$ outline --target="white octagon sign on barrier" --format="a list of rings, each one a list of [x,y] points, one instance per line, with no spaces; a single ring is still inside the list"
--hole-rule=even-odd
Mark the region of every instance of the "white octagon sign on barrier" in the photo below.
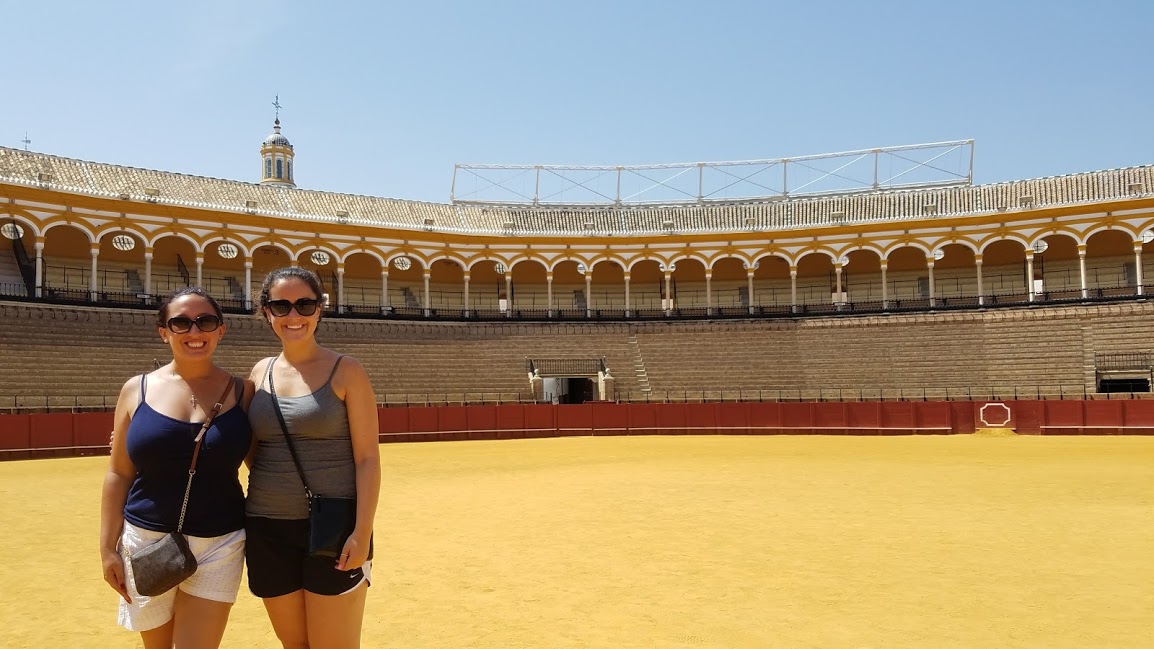
[[[1006,404],[998,402],[991,402],[983,405],[979,411],[979,418],[984,426],[996,428],[1003,427],[1011,421],[1012,417],[1011,411]]]

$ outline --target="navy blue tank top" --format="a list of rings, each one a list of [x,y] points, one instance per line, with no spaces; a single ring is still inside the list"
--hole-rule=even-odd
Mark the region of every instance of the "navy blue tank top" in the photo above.
[[[127,521],[145,529],[161,532],[176,531],[196,438],[202,424],[178,420],[155,411],[145,400],[146,380],[141,376],[141,400],[130,422],[126,439],[128,456],[135,466],[137,474],[130,488],[124,512]],[[244,495],[238,476],[238,470],[250,447],[252,436],[247,416],[239,404],[244,382],[237,381],[237,405],[217,415],[204,437],[193,481],[183,531],[188,536],[215,537],[243,529],[245,521]]]

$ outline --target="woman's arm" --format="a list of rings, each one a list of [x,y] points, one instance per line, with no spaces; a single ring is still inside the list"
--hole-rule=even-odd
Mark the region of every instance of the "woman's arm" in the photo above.
[[[346,543],[337,565],[338,570],[350,570],[360,567],[367,558],[379,496],[381,479],[378,414],[375,394],[367,374],[359,361],[346,356],[340,367],[334,389],[346,404],[351,434],[352,450],[356,475],[357,505],[356,528]]]
[[[250,378],[243,379],[244,385],[244,390],[242,396],[241,406],[247,415],[253,397],[255,393],[255,386],[250,373]],[[251,468],[256,449],[256,436],[253,434],[249,449],[244,460],[245,466]],[[260,363],[256,364],[259,368]],[[256,372],[254,367],[253,373]]]
[[[100,551],[104,577],[107,583],[127,601],[131,601],[125,582],[123,559],[118,551],[119,541],[123,530],[124,510],[129,490],[136,475],[136,470],[127,453],[126,435],[135,405],[139,400],[139,378],[132,378],[122,387],[115,410],[113,434],[109,467],[104,480],[101,500]]]

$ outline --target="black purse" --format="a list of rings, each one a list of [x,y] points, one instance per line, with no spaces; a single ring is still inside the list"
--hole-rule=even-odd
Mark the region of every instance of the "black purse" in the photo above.
[[[195,445],[179,519],[176,531],[168,533],[158,541],[144,548],[129,558],[137,593],[146,596],[157,596],[167,592],[181,583],[196,572],[198,564],[182,531],[198,455],[205,435],[213,420],[223,406],[224,401],[235,380],[231,376],[228,384],[202,426],[195,440]]]
[[[273,367],[275,360],[269,364],[268,376],[269,390],[279,423],[305,491],[309,509],[309,554],[313,556],[337,558],[341,554],[345,543],[355,529],[357,502],[355,498],[331,497],[315,494],[310,488],[278,402],[273,381]]]

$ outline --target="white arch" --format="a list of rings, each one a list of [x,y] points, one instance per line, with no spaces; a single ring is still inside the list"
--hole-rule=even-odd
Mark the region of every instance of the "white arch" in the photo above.
[[[299,264],[301,260],[301,255],[317,251],[321,251],[327,253],[330,257],[330,261],[335,263],[339,259],[339,254],[334,249],[321,245],[305,245],[294,257],[290,256],[292,258]]]
[[[90,244],[98,243],[98,239],[96,239],[94,233],[87,228],[77,223],[69,221],[56,221],[58,222],[47,224],[43,230],[43,236],[47,236],[48,232],[53,229],[60,226],[67,226],[79,230],[87,236]]]
[[[188,241],[193,247],[194,251],[198,253],[202,252],[199,247],[199,242],[190,236],[182,232],[174,231],[160,231],[152,239],[146,242],[146,247],[151,248],[155,248],[157,242],[165,238],[174,237]]]
[[[573,262],[576,264],[585,266],[587,270],[590,266],[590,260],[583,258],[570,256],[553,260],[547,267],[548,272],[554,272],[560,264],[567,262]]]
[[[704,272],[711,272],[711,266],[708,260],[703,256],[697,253],[688,252],[690,253],[683,253],[672,256],[669,261],[669,265],[674,266],[679,262],[683,260],[694,260],[700,262],[703,268]]]
[[[1136,234],[1128,227],[1123,224],[1105,224],[1093,228],[1083,233],[1082,240],[1077,242],[1081,245],[1088,245],[1089,239],[1095,235],[1107,231],[1117,231],[1130,236],[1133,241],[1141,242],[1141,229]]]
[[[601,257],[593,260],[591,264],[587,265],[587,272],[591,274],[599,264],[610,264],[620,269],[623,273],[627,270],[624,262],[616,257]]]
[[[398,250],[388,256],[386,264],[383,268],[390,270],[390,273],[394,269],[393,262],[396,259],[400,257],[405,257],[409,259],[414,266],[422,270],[426,270],[430,266],[426,266],[425,261],[419,257],[410,253]]]
[[[257,251],[263,247],[271,247],[283,251],[290,260],[293,258],[293,252],[288,246],[283,243],[265,240],[253,242],[250,247],[246,248],[242,247],[246,255],[246,258],[254,258]]]
[[[648,261],[652,261],[658,264],[659,268],[664,267],[668,262],[664,259],[654,255],[647,255],[633,259],[628,265],[627,272],[632,272],[633,268],[642,263]]]
[[[477,264],[488,261],[503,265],[507,268],[511,268],[511,262],[504,258],[488,255],[475,259],[468,263],[467,270],[471,273]]]
[[[722,261],[728,259],[734,259],[742,264],[743,268],[750,268],[754,262],[742,254],[724,254],[713,259],[711,263],[707,266],[707,270],[712,273],[717,264]]]
[[[888,261],[890,256],[895,252],[903,248],[913,248],[922,251],[926,258],[931,258],[933,254],[933,250],[920,240],[905,242],[896,242],[886,248],[882,259]]]
[[[356,254],[366,254],[376,259],[381,266],[385,267],[386,262],[384,257],[378,249],[365,247],[361,248],[351,249],[345,252],[344,255],[338,258],[339,263],[344,264],[352,256]]]
[[[197,251],[207,255],[210,245],[217,242],[227,242],[237,247],[244,255],[244,259],[250,259],[251,255],[245,248],[243,241],[239,240],[235,240],[224,235],[217,235],[208,239],[203,243],[203,247]]]
[[[977,244],[967,239],[961,239],[953,240],[943,239],[937,243],[934,247],[935,250],[944,248],[945,246],[956,245],[969,249],[973,254],[978,254],[978,248]]]
[[[28,216],[24,214],[18,214],[10,210],[0,214],[0,222],[14,220],[19,222],[29,233],[33,234],[34,238],[40,238],[44,236],[39,227],[39,223],[33,220]]]
[[[990,239],[980,245],[981,250],[981,254],[985,255],[984,251],[989,247],[996,243],[1003,241],[1014,241],[1022,245],[1023,252],[1031,247],[1031,242],[1028,241],[1023,237],[1014,233],[1007,233],[1009,234],[996,239]]]

